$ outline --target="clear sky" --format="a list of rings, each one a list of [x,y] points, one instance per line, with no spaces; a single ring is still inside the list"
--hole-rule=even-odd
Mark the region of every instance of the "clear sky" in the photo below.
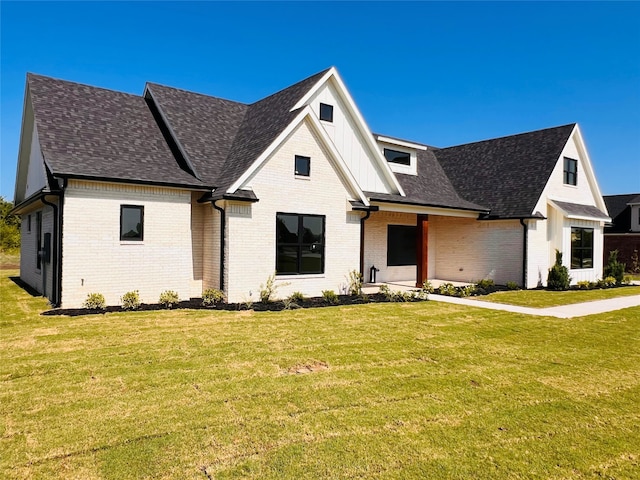
[[[291,2],[287,3],[147,2],[0,2],[1,34],[0,69],[1,77],[1,168],[0,195],[13,200],[13,193],[26,73],[31,72],[141,95],[146,80],[225,98],[250,103],[332,65],[336,66],[372,131],[443,147],[576,122],[580,124],[603,194],[640,192],[640,2],[488,3]]]

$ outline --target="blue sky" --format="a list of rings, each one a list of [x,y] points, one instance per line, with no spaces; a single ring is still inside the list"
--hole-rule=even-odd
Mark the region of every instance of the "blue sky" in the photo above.
[[[1,146],[0,195],[12,200],[26,75],[27,71],[141,95],[146,80],[243,102],[252,102],[335,64],[372,131],[443,147],[575,122],[580,124],[603,194],[640,192],[640,2],[507,3],[467,3],[393,2],[319,3],[115,2],[0,2]]]

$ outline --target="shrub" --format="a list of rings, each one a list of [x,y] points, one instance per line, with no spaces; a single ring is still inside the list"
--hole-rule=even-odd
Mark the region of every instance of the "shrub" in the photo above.
[[[639,274],[640,272],[640,262],[639,258],[638,251],[637,249],[634,249],[632,254],[631,257],[631,263],[630,272],[634,274]]]
[[[476,292],[476,287],[473,285],[466,285],[468,286],[455,287],[457,297],[467,297],[475,294]]]
[[[275,296],[276,292],[279,287],[288,285],[290,283],[281,283],[276,286],[276,280],[275,273],[274,273],[268,277],[266,283],[260,285],[259,295],[260,301],[264,303],[268,303],[275,300]]]
[[[547,288],[551,290],[559,291],[568,289],[570,284],[571,279],[569,275],[568,268],[562,264],[562,253],[558,250],[556,250],[556,262],[549,270],[547,281]]]
[[[444,283],[438,288],[438,292],[440,295],[455,296],[456,294],[456,289],[452,283]]]
[[[622,263],[617,260],[618,250],[614,250],[609,252],[609,257],[608,262],[604,269],[604,277],[611,277],[615,278],[617,284],[621,284],[623,280],[626,265]]]
[[[494,281],[491,279],[481,279],[483,280],[479,280],[476,284],[476,287],[483,290],[489,290],[496,286],[495,285]]]
[[[95,310],[104,310],[106,306],[106,303],[104,295],[97,293],[88,293],[87,297],[83,303],[83,306],[88,309]]]
[[[338,303],[339,301],[338,295],[332,290],[323,290],[322,293],[322,297],[325,302],[329,304],[334,305]]]
[[[597,283],[600,288],[610,288],[616,286],[617,282],[615,278],[611,276],[608,276],[598,281]]]
[[[577,284],[577,288],[581,290],[590,290],[594,288],[595,284],[592,283],[592,282],[585,280],[583,281],[578,281]]]
[[[306,299],[305,298],[304,294],[298,291],[296,291],[292,293],[291,294],[288,298],[292,301],[297,303],[302,302]]]
[[[220,290],[214,288],[210,288],[203,291],[202,296],[202,306],[214,306],[224,300],[224,293]]]
[[[177,292],[170,290],[166,290],[161,293],[159,299],[159,304],[163,305],[166,308],[170,308],[179,302],[179,296]]]
[[[357,270],[353,270],[349,272],[348,280],[348,284],[347,288],[348,294],[353,296],[362,294],[363,277]]]
[[[434,288],[432,284],[427,280],[425,280],[422,285],[421,290],[427,294],[432,293],[434,292]]]
[[[630,285],[632,281],[632,277],[628,275],[625,275],[622,282],[623,285]]]
[[[122,308],[125,310],[134,310],[138,309],[140,305],[139,293],[136,289],[136,291],[130,291],[124,294],[121,298]]]
[[[394,293],[387,284],[383,284],[379,286],[379,291],[378,293],[384,296],[387,301],[391,302],[395,300],[395,295]]]
[[[510,290],[520,290],[520,287],[518,283],[513,281],[508,281],[506,284],[507,289]]]

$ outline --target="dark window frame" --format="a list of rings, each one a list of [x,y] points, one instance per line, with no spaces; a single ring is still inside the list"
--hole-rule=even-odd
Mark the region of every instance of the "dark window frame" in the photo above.
[[[577,186],[578,162],[577,160],[568,157],[564,157],[563,176],[563,180],[564,184],[568,185]]]
[[[387,225],[387,266],[417,266],[417,225],[390,225]]]
[[[134,205],[124,204],[120,206],[120,241],[135,242],[140,242],[144,241],[144,206],[140,205]],[[125,209],[138,210],[140,213],[140,228],[139,235],[134,237],[132,236],[125,236],[125,233],[123,231],[124,224],[123,223],[123,214]]]
[[[571,227],[571,269],[589,269],[594,267],[593,259],[594,241],[594,229],[585,227]],[[574,242],[574,234],[578,234],[578,238],[576,242]],[[589,233],[590,239],[584,234]]]
[[[334,109],[333,105],[322,103],[320,103],[320,106],[319,111],[320,115],[319,116],[320,120],[333,123],[333,111]]]
[[[383,153],[386,160],[390,163],[394,163],[399,165],[410,166],[411,164],[411,153],[403,151],[386,148],[384,148]],[[400,160],[400,159],[406,157],[406,160]],[[394,154],[398,154],[395,157]]]
[[[309,177],[310,175],[310,166],[311,158],[307,156],[295,155],[294,164],[294,172],[296,176],[300,176]],[[299,168],[299,162],[306,162],[306,168]]]
[[[27,233],[31,233],[32,229],[32,221],[31,219],[32,217],[30,213],[27,217]]]
[[[326,216],[314,214],[303,214],[284,212],[276,212],[276,247],[275,251],[276,269],[276,276],[295,275],[306,275],[325,274],[326,253],[325,249],[326,239]],[[295,242],[285,242],[279,240],[278,229],[278,222],[279,218],[284,216],[291,217],[296,217],[298,222]],[[320,218],[322,222],[321,242],[304,242],[304,218]],[[281,262],[279,255],[280,248],[288,248],[297,248],[296,263],[295,270],[283,271],[278,271],[278,267]],[[319,271],[304,271],[302,260],[304,249],[310,249],[313,251],[319,251],[321,256],[320,261],[320,267]]]

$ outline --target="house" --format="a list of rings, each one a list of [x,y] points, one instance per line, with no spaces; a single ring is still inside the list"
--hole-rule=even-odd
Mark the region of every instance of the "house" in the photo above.
[[[631,270],[633,261],[632,259],[635,250],[640,256],[640,193],[633,194],[611,195],[603,197],[609,213],[612,219],[610,224],[605,225],[604,234],[604,262],[606,263],[610,251],[618,250],[618,260],[626,265],[627,270]]]
[[[260,287],[275,271],[280,296],[296,291],[315,296],[328,289],[338,292],[353,269],[367,275],[375,266],[378,282],[410,281],[420,285],[426,278],[468,282],[490,277],[497,283],[515,282],[527,288],[544,284],[557,249],[563,252],[574,282],[602,277],[603,226],[609,219],[578,124],[573,124],[442,149],[418,142],[372,133],[335,68],[329,68],[250,105],[150,83],[139,96],[31,74],[27,75],[16,184],[14,211],[22,216],[21,279],[58,305],[77,308],[92,291],[104,294],[108,304],[118,304],[123,293],[138,289],[142,302],[156,302],[162,290],[175,290],[183,299],[200,296],[204,288],[221,288],[231,303],[256,298]]]

